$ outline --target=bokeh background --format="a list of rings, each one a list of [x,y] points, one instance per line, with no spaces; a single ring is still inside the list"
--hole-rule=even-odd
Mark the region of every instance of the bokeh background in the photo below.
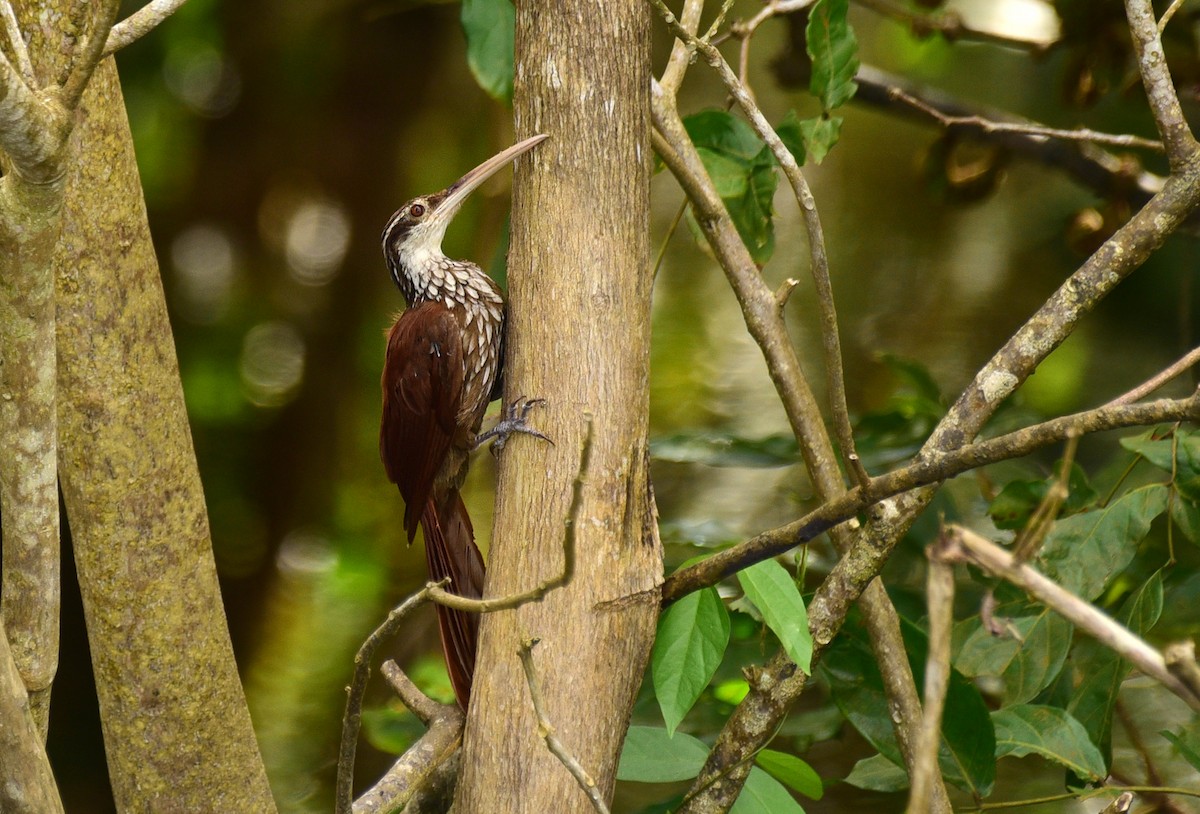
[[[386,610],[424,581],[423,556],[402,544],[401,503],[378,461],[379,380],[384,331],[403,304],[382,263],[377,235],[394,209],[410,196],[439,189],[512,140],[510,112],[479,89],[468,68],[457,3],[192,0],[162,27],[118,58],[171,316],[232,634],[262,748],[282,811],[328,811],[341,712],[353,651]],[[884,408],[903,381],[881,355],[916,361],[950,397],[1084,257],[1070,227],[1110,213],[1106,203],[1050,164],[996,159],[986,185],[966,195],[946,187],[935,127],[852,102],[837,149],[810,174],[827,235],[843,334],[851,411],[860,416]],[[798,466],[715,465],[698,436],[762,439],[787,432],[786,420],[723,276],[684,225],[667,237],[683,196],[662,172],[655,178],[652,247],[665,250],[655,287],[651,425],[660,453],[653,471],[670,568],[702,546],[733,540],[795,517],[810,491]],[[864,62],[979,104],[1051,123],[1154,135],[1136,84],[1117,71],[1091,106],[1071,104],[1076,53],[1064,47],[1035,58],[1027,50],[912,36],[908,26],[856,6],[852,15]],[[1057,414],[1114,397],[1166,364],[1191,343],[1195,245],[1177,237],[1055,353],[1019,396],[1025,414]],[[55,691],[50,748],[69,812],[112,812],[79,604],[67,581],[62,669]],[[470,258],[502,277],[509,181],[501,177],[462,213],[446,240],[448,255]],[[762,26],[754,41],[749,77],[772,122],[791,109],[813,116],[818,109],[802,88],[787,87],[790,27],[780,20]],[[1054,5],[1040,0],[951,2],[976,27],[1033,40],[1053,41],[1060,33]],[[448,697],[431,611],[388,648],[431,692]],[[777,250],[764,275],[807,280],[806,248],[795,205],[782,188],[777,197]],[[804,281],[790,304],[795,336],[817,390],[823,390],[811,290]],[[868,750],[849,731],[808,757],[828,777],[842,777]],[[493,459],[483,453],[472,470],[468,499],[483,546],[489,534]],[[684,87],[685,112],[725,105],[725,94],[699,64]],[[369,722],[373,743],[399,745],[416,730],[400,716],[381,711]],[[812,740],[841,726],[825,707],[799,719]],[[364,781],[381,772],[387,755],[365,749],[359,768]],[[849,789],[807,809],[834,812],[855,798]],[[808,565],[818,575],[830,556],[817,544]],[[759,5],[737,2],[731,14],[749,18]],[[656,54],[660,65],[670,44],[659,27]],[[708,701],[715,715],[730,708],[719,693]],[[745,662],[762,658],[761,647],[747,646]]]

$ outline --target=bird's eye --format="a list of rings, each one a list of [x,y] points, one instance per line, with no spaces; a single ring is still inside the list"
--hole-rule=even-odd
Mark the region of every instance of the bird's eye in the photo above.
[[[413,204],[409,209],[409,215],[414,218],[420,218],[425,214],[426,210],[425,205],[417,203],[419,204]]]

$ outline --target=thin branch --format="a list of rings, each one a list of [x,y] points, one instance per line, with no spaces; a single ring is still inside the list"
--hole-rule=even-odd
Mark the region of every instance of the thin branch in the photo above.
[[[933,789],[938,781],[938,754],[942,738],[942,721],[950,673],[953,609],[955,590],[954,566],[927,553],[929,560],[927,579],[927,604],[929,616],[929,643],[925,673],[925,684],[923,698],[923,712],[907,810],[912,814],[922,814],[931,810]]]
[[[548,749],[567,769],[588,797],[594,810],[600,814],[610,814],[597,783],[557,737],[553,726],[546,715],[532,658],[532,649],[540,640],[526,638],[518,652],[526,678],[531,700],[538,723],[538,734],[545,742]]]
[[[460,610],[481,613],[512,609],[542,598],[550,590],[567,584],[574,575],[576,548],[576,528],[582,504],[582,492],[590,462],[594,434],[592,416],[587,414],[587,429],[581,453],[580,465],[573,486],[572,499],[565,525],[563,545],[564,553],[564,567],[562,573],[525,592],[492,599],[472,600],[455,595],[445,590],[448,578],[438,583],[430,583],[390,612],[386,620],[370,634],[357,653],[344,716],[339,754],[335,802],[337,814],[350,814],[352,807],[353,770],[361,721],[362,702],[370,672],[370,662],[381,644],[398,632],[405,617],[420,604],[430,601]],[[434,709],[417,700],[417,706],[409,706],[415,713],[419,707],[430,713]]]
[[[17,65],[27,85],[31,88],[36,87],[36,80],[33,67],[25,40],[10,0],[1,0],[0,5],[0,12],[3,16],[6,33],[17,60]]]
[[[393,660],[388,660],[381,665],[380,671],[406,708],[410,710],[423,723],[427,725],[432,721],[452,709],[461,712],[457,704],[441,704],[431,699],[420,690]]]
[[[1136,402],[1153,392],[1200,362],[1200,346],[1189,352],[1150,379],[1109,402],[1107,406],[1117,406],[1129,404]]]
[[[74,53],[70,71],[62,88],[62,103],[67,110],[73,110],[77,107],[85,89],[96,67],[104,56],[104,47],[119,11],[119,0],[103,0],[99,4],[99,11],[92,14],[92,21],[83,44]]]
[[[694,55],[694,48],[686,41],[677,39],[673,44],[672,51],[662,75],[660,85],[664,91],[672,96],[677,92]],[[705,0],[685,0],[681,15],[681,25],[689,32],[693,34],[697,31]]]
[[[1158,33],[1161,36],[1167,25],[1175,14],[1187,0],[1174,0],[1159,20],[1157,26]]]
[[[581,452],[580,463],[572,488],[572,498],[564,524],[563,547],[564,565],[561,573],[540,583],[527,591],[498,598],[471,599],[454,594],[434,584],[428,585],[429,597],[433,602],[461,611],[480,613],[486,613],[512,609],[531,602],[539,601],[550,591],[563,586],[570,582],[574,575],[576,564],[576,539],[578,519],[582,508],[583,491],[590,463],[594,436],[592,417],[589,412],[586,416],[587,428]]]
[[[182,6],[186,0],[153,0],[118,24],[112,27],[103,50],[103,55],[108,56],[126,47],[150,32]]]
[[[1196,697],[1200,699],[1200,667],[1197,663],[1195,645],[1193,641],[1187,640],[1169,644],[1164,650],[1163,655],[1167,669],[1181,681]]]
[[[1032,122],[1028,123],[994,121],[978,115],[957,116],[946,114],[933,105],[897,87],[892,87],[887,91],[891,97],[930,117],[946,128],[970,128],[985,133],[1017,133],[1042,138],[1092,143],[1125,148],[1138,148],[1164,152],[1165,148],[1161,141],[1125,134],[1111,134],[1084,128],[1078,128],[1069,130],[1053,128]]]
[[[438,713],[429,723],[429,728],[423,736],[399,757],[379,781],[353,802],[353,814],[385,814],[399,810],[432,787],[439,787],[446,771],[451,771],[449,783],[453,780],[466,716],[457,705],[439,705]]]
[[[428,600],[432,585],[427,585],[391,611],[386,619],[368,637],[360,647],[354,659],[354,668],[344,715],[338,761],[335,794],[335,811],[339,814],[351,814],[353,807],[353,774],[358,738],[361,727],[362,704],[370,672],[371,660],[381,644],[397,632],[406,616],[413,610]]]
[[[1045,446],[1063,441],[1074,432],[1084,434],[1171,421],[1200,420],[1200,396],[1180,400],[1164,400],[1143,404],[1102,407],[1049,421],[923,459],[891,472],[873,478],[864,486],[856,487],[835,500],[828,501],[798,520],[768,531],[671,574],[663,583],[662,602],[666,605],[695,590],[710,586],[748,566],[783,553],[856,516],[872,504],[937,483],[964,472],[997,462],[1025,456]]]
[[[1200,149],[1184,117],[1169,70],[1151,0],[1126,0],[1125,5],[1139,68],[1151,111],[1166,148],[1172,172],[1178,174],[1188,165],[1196,162]]]
[[[887,0],[856,0],[858,4],[894,21],[907,25],[915,37],[924,38],[937,33],[950,42],[970,41],[1026,50],[1038,54],[1043,53],[1053,45],[1055,41],[1037,40],[1007,35],[973,27],[967,24],[958,12],[950,11],[934,15],[919,14]]]
[[[972,531],[957,525],[949,527],[940,540],[941,545],[933,554],[949,562],[967,562],[976,565],[992,575],[1006,580],[1073,623],[1077,628],[1085,632],[1170,690],[1196,710],[1200,711],[1200,698],[1168,670],[1163,655],[1119,623],[1088,602],[1066,590],[1030,566],[1017,564],[1009,552]]]
[[[817,292],[831,412],[841,454],[858,483],[864,483],[869,477],[856,452],[847,404],[840,339],[823,230],[810,188],[794,157],[768,122],[742,83],[716,47],[695,37],[676,21],[662,0],[652,1],[675,36],[685,41],[699,52],[718,75],[759,136],[770,148],[791,186],[804,218],[809,242],[811,271]]]

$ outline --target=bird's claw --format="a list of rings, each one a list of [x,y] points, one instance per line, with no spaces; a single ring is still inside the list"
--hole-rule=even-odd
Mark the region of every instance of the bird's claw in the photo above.
[[[494,455],[502,451],[509,437],[517,433],[529,435],[543,440],[553,445],[553,440],[527,423],[528,413],[536,406],[545,404],[545,399],[539,398],[529,399],[519,397],[503,409],[501,420],[489,430],[477,437],[475,444],[476,448],[493,439],[491,449]]]

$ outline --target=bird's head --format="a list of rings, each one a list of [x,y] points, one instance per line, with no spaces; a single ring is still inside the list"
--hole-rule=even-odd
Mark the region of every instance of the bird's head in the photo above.
[[[419,196],[407,202],[393,214],[382,232],[382,243],[385,259],[394,280],[407,298],[414,287],[419,290],[423,287],[416,278],[428,268],[445,259],[441,246],[447,228],[467,197],[500,169],[547,138],[543,133],[517,143],[483,162],[446,189],[430,195]]]

